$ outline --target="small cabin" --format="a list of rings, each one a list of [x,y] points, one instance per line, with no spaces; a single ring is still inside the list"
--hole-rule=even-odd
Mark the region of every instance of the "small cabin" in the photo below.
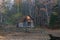
[[[29,16],[25,16],[23,17],[19,20],[18,27],[34,27],[34,24],[32,18]],[[29,23],[28,24],[28,22],[29,22]],[[31,25],[28,25],[29,24]]]

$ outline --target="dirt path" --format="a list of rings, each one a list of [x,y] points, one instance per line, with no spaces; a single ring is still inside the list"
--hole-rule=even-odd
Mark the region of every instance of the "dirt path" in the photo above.
[[[16,31],[12,32],[0,32],[0,40],[49,40],[50,38],[48,34],[51,34],[55,36],[60,36],[60,30],[56,30],[46,29],[39,28],[41,29],[37,28],[35,30],[31,29],[30,32],[18,32],[20,31],[16,32],[18,31],[14,32]]]

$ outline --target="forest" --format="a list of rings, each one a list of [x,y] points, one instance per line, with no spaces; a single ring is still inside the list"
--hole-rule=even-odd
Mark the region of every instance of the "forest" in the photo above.
[[[59,13],[60,7],[59,3],[53,4],[55,3],[51,3],[48,1],[45,2],[45,1],[41,3],[37,0],[34,1],[29,2],[31,1],[25,1],[17,3],[11,2],[13,3],[6,2],[2,3],[4,4],[0,6],[0,23],[3,24],[13,24],[13,25],[17,23],[18,21],[19,23],[19,20],[23,19],[24,16],[30,15],[34,20],[35,25],[37,25],[42,24],[40,25],[44,24],[42,25],[48,25],[50,21],[48,20],[50,19],[52,18],[50,18],[52,14],[54,14],[59,15],[60,11]],[[39,21],[39,22],[38,23],[38,21]]]

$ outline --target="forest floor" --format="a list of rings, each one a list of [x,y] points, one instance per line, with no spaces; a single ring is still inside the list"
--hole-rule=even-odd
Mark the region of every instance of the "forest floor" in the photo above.
[[[50,38],[48,34],[53,34],[51,35],[56,36],[60,37],[60,30],[53,30],[45,28],[40,28],[30,29],[30,31],[28,32],[24,31],[20,31],[19,28],[13,31],[12,30],[10,31],[7,30],[9,29],[5,30],[0,30],[0,40],[49,40]]]

